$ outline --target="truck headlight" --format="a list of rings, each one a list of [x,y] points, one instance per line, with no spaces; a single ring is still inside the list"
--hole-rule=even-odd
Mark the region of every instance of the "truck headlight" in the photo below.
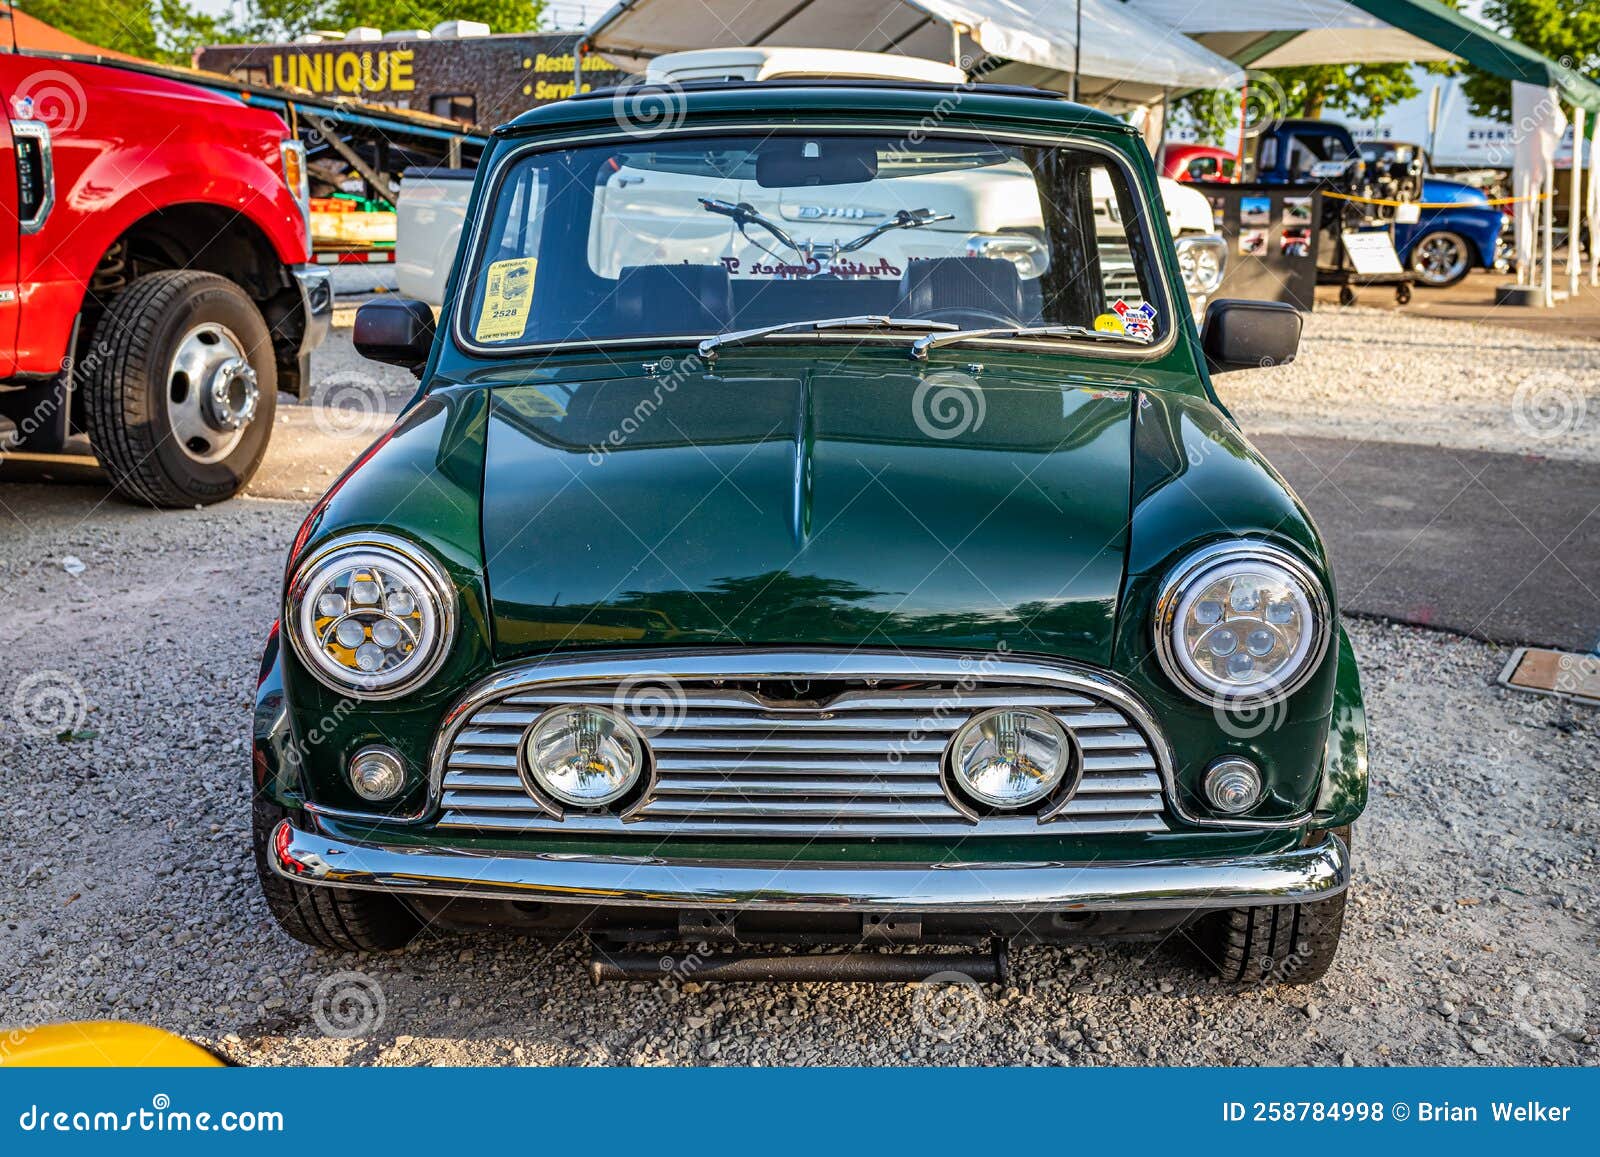
[[[413,545],[393,536],[374,534],[335,540],[302,563],[289,587],[285,619],[296,653],[317,678],[337,691],[368,699],[393,698],[421,684],[434,673],[448,651],[455,627],[454,594],[442,569]]]
[[[1037,279],[1049,268],[1049,252],[1043,241],[1029,234],[979,234],[968,237],[965,246],[967,256],[1001,258],[1009,260],[1016,266],[1019,276],[1024,280]]]
[[[644,742],[635,728],[618,713],[603,707],[574,704],[553,707],[537,719],[524,735],[520,762],[535,794],[544,794],[568,806],[591,808],[607,805],[626,795],[639,782],[644,770]]]
[[[1242,705],[1293,693],[1312,675],[1325,651],[1330,633],[1330,604],[1322,585],[1310,569],[1286,551],[1264,544],[1239,542],[1205,548],[1183,560],[1165,582],[1156,606],[1155,641],[1160,662],[1167,675],[1189,695],[1206,702]]]
[[[1187,293],[1197,296],[1209,296],[1221,286],[1226,262],[1226,243],[1220,236],[1212,235],[1178,237],[1175,243],[1179,268]]]
[[[962,791],[981,804],[1010,811],[1036,803],[1053,794],[1074,765],[1072,744],[1063,725],[1047,712],[1028,708],[998,708],[979,713],[959,729],[949,746],[949,770]]]

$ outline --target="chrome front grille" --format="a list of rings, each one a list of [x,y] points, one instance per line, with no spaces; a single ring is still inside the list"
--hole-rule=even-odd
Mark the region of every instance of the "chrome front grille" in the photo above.
[[[846,839],[855,837],[997,835],[1087,835],[1165,831],[1163,784],[1157,749],[1136,717],[1143,712],[1114,693],[1099,694],[1083,676],[1070,688],[956,679],[908,684],[892,673],[872,688],[863,680],[816,704],[775,701],[753,690],[673,675],[660,681],[671,689],[667,701],[618,693],[622,679],[507,687],[464,710],[437,751],[438,826],[472,831]],[[1075,735],[1085,761],[1081,783],[1069,804],[1047,823],[1032,815],[968,817],[951,804],[941,783],[941,757],[954,731],[977,710],[997,706],[1033,706],[1050,710]],[[618,709],[645,733],[652,753],[653,781],[644,796],[620,816],[570,811],[561,820],[545,812],[525,790],[518,769],[518,746],[527,727],[545,710],[562,703],[594,703]],[[647,677],[628,680],[632,687],[651,684]]]

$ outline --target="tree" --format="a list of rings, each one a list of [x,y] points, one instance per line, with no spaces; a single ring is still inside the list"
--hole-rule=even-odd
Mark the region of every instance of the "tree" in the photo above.
[[[1411,73],[1411,65],[1404,63],[1300,66],[1253,71],[1243,114],[1252,131],[1277,120],[1294,117],[1319,118],[1329,111],[1343,113],[1356,120],[1371,120],[1395,103],[1417,95],[1420,91]],[[1241,90],[1201,90],[1179,99],[1174,105],[1206,143],[1221,143],[1228,132],[1238,128],[1241,118]]]
[[[487,24],[494,33],[538,30],[544,0],[328,0],[323,10],[325,14],[322,27],[344,28],[366,26],[389,30],[427,28],[449,20],[472,20]]]
[[[1482,16],[1492,27],[1540,53],[1588,76],[1600,71],[1600,0],[1486,0]],[[1509,121],[1511,113],[1510,81],[1468,66],[1463,86],[1474,114]]]

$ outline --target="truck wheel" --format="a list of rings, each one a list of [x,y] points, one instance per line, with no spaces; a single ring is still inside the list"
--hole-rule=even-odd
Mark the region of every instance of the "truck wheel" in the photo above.
[[[276,395],[276,365],[270,334],[257,307],[238,285],[216,274],[176,269],[144,275],[119,292],[99,322],[90,351],[81,358],[87,434],[120,497],[159,508],[214,503],[232,497],[248,482],[262,459],[272,429]]]
[[[1216,913],[1200,927],[1197,945],[1224,982],[1243,986],[1308,984],[1322,978],[1331,967],[1340,942],[1349,888],[1331,898],[1303,903],[1236,908]],[[1334,832],[1349,845],[1351,832],[1347,826]]]
[[[253,839],[257,877],[274,919],[289,936],[310,946],[331,951],[377,951],[404,948],[421,929],[416,916],[397,898],[384,894],[301,884],[277,875],[266,862],[273,831],[286,812],[258,799],[252,806]]]

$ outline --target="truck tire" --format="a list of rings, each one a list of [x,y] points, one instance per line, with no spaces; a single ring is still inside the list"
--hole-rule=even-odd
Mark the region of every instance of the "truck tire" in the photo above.
[[[134,281],[117,294],[98,323],[90,349],[78,359],[86,428],[92,447],[120,497],[157,508],[215,503],[232,497],[249,481],[263,457],[273,424],[277,384],[275,356],[269,331],[256,305],[235,282],[214,274],[185,270],[153,272]]]
[[[1327,899],[1301,903],[1234,908],[1217,913],[1200,926],[1197,942],[1200,950],[1224,982],[1240,986],[1301,985],[1319,981],[1331,967],[1340,943],[1349,888]],[[1335,832],[1349,845],[1351,830],[1347,827]]]
[[[275,921],[290,937],[318,949],[352,952],[394,950],[409,944],[422,928],[416,916],[397,898],[381,893],[299,884],[273,872],[267,860],[272,833],[286,812],[258,799],[252,805],[254,858],[259,883]]]

